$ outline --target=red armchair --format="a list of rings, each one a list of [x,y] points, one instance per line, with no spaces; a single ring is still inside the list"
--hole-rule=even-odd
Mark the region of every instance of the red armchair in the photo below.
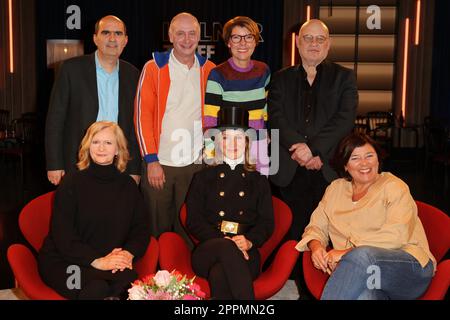
[[[448,259],[441,261],[450,247],[450,218],[442,211],[432,206],[422,202],[416,201],[418,209],[418,214],[426,233],[430,249],[438,263],[436,272],[426,292],[418,299],[425,300],[443,300],[450,285],[450,260]],[[303,268],[305,281],[311,293],[316,299],[320,298],[328,277],[328,276],[314,267],[311,260],[311,252],[307,251],[303,253]]]
[[[269,298],[278,292],[286,282],[291,272],[298,257],[299,253],[295,248],[296,241],[291,240],[284,243],[278,250],[273,261],[267,269],[263,271],[253,283],[255,295],[255,299],[261,300]],[[190,277],[196,276],[191,267],[191,253],[188,247],[184,241],[178,234],[171,232],[165,232],[159,237],[160,253],[159,258],[160,268],[171,271],[174,269]],[[284,236],[290,227],[292,220],[292,215],[288,206],[278,198],[272,197],[275,227],[272,235],[259,250],[261,255],[261,265],[264,265],[265,261],[281,242]],[[207,280],[197,276],[195,281],[209,297],[210,291]],[[184,204],[180,212],[180,220],[185,227],[186,219],[186,208]]]
[[[28,298],[35,300],[61,300],[65,298],[61,296],[43,282],[39,275],[37,261],[35,256],[29,248],[22,244],[13,244],[8,248],[7,257],[10,265],[12,269],[18,285]],[[25,238],[38,253],[49,230],[52,208],[54,197],[54,192],[49,192],[30,201],[22,210],[19,216],[19,226]],[[159,249],[157,241],[152,237],[143,258],[136,262],[135,267],[139,277],[155,272],[159,253]]]
[[[450,218],[442,211],[428,204],[418,201],[416,201],[419,216],[426,233],[430,249],[437,262],[437,270],[427,290],[420,298],[422,300],[440,300],[444,299],[450,284],[450,259],[442,260],[450,247]]]

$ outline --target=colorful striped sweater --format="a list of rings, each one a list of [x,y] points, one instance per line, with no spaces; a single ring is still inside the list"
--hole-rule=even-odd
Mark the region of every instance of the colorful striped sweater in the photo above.
[[[267,107],[266,103],[267,89],[270,79],[270,69],[265,63],[258,61],[252,60],[247,69],[239,69],[231,59],[219,65],[211,71],[208,78],[203,116],[203,124],[204,128],[210,128],[217,125],[217,115],[221,106],[239,106],[249,110],[249,127],[256,129],[263,129],[267,120]]]

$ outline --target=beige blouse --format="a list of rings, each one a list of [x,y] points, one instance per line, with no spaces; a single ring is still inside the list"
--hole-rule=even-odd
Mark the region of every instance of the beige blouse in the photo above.
[[[342,178],[334,181],[329,185],[322,199],[312,215],[310,222],[303,233],[301,241],[297,244],[296,249],[300,251],[310,250],[307,246],[308,242],[314,239],[319,240],[325,248],[330,240],[334,248],[339,250],[366,245],[389,249],[401,249],[415,257],[423,268],[431,258],[436,270],[436,260],[430,252],[424,229],[417,213],[417,206],[409,191],[408,186],[400,179],[388,172],[383,172],[365,194],[358,202],[352,202],[352,183]]]

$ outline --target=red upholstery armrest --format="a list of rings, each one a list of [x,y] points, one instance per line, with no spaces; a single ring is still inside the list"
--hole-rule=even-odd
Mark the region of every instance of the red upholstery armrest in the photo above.
[[[17,282],[24,293],[29,298],[35,300],[43,299],[48,300],[64,300],[64,298],[46,285],[41,279],[38,270],[37,262],[31,251],[25,246],[21,244],[13,244],[8,248],[7,257]]]

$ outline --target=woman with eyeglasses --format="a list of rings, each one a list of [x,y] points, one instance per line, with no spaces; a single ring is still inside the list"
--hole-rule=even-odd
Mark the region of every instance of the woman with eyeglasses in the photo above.
[[[259,26],[251,19],[245,16],[237,16],[226,23],[223,28],[223,38],[231,54],[229,59],[212,70],[208,78],[203,116],[203,124],[205,129],[217,126],[217,117],[220,107],[237,106],[248,111],[249,115],[249,127],[257,130],[266,128],[267,115],[266,92],[270,79],[270,69],[266,63],[250,59],[260,39]],[[253,142],[250,148],[251,156],[256,160],[256,169],[261,173],[267,175],[268,171],[267,142],[266,135],[260,130],[258,139]],[[205,151],[207,158],[213,158],[214,146],[211,140],[205,138]]]

